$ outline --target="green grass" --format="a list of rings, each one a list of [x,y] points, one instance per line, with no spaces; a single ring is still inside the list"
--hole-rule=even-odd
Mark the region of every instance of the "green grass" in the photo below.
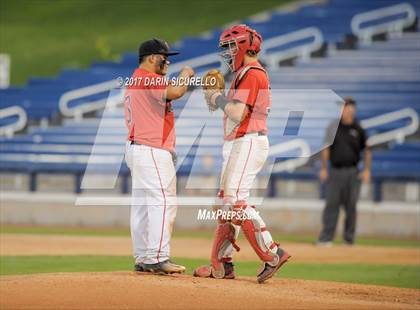
[[[29,234],[52,235],[58,235],[81,236],[130,236],[130,232],[128,228],[96,228],[74,227],[68,227],[46,226],[10,226],[0,225],[0,234]]]
[[[371,238],[361,237],[357,239],[357,245],[370,246],[377,246],[400,247],[420,247],[420,243],[419,240],[413,239],[391,239]],[[274,240],[283,241],[299,243],[313,243],[316,239],[317,235],[300,234],[278,233],[274,232],[273,235]],[[174,231],[174,237],[183,237],[206,238],[213,238],[213,231]],[[336,238],[333,244],[341,244],[342,242],[340,238]],[[240,235],[239,239],[243,239],[243,235]]]
[[[27,234],[63,235],[84,236],[129,236],[129,228],[94,228],[72,227],[36,226],[0,226],[0,233]],[[357,245],[374,246],[409,247],[420,247],[419,240],[411,239],[406,239],[402,240],[398,239],[386,239],[361,237],[357,239]],[[274,239],[282,242],[313,243],[316,238],[315,235],[290,234],[274,233],[273,235]],[[179,231],[175,230],[173,236],[175,238],[200,238],[211,239],[213,236],[213,232],[208,230],[184,231]],[[341,242],[338,237],[335,243],[338,244]],[[241,234],[239,238],[244,238]]]
[[[358,264],[307,264],[290,262],[283,267],[279,276],[286,278],[333,281],[366,284],[382,285],[409,288],[416,288],[420,289],[420,266],[404,265],[380,265]],[[25,274],[57,272],[84,272],[127,271],[131,270],[133,262],[131,257],[125,256],[2,256],[0,259],[0,275]],[[260,264],[257,262],[238,262],[235,264],[238,275],[247,276],[255,276]],[[193,269],[198,266],[207,263],[207,260],[197,259],[175,258],[178,263],[187,266],[187,273],[191,274]]]
[[[9,53],[12,58],[11,84],[22,84],[31,76],[55,76],[61,68],[82,68],[87,66],[94,60],[118,60],[120,53],[127,51],[135,51],[138,47],[139,42],[152,37],[161,37],[171,43],[186,36],[195,35],[233,21],[238,20],[285,3],[292,0],[262,0],[258,1],[244,0],[224,1],[220,0],[204,1],[184,0],[180,1],[164,0],[157,1],[147,0],[88,0],[0,0],[0,53]]]

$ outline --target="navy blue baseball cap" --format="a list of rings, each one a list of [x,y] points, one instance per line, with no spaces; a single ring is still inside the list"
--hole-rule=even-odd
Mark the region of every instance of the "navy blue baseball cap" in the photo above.
[[[154,38],[153,39],[145,41],[140,45],[139,50],[139,57],[141,57],[153,54],[159,54],[168,56],[180,54],[179,53],[178,51],[171,51],[170,52],[168,43],[166,41]]]

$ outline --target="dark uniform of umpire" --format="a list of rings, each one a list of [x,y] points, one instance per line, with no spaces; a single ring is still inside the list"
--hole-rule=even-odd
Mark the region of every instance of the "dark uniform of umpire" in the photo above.
[[[334,238],[340,207],[343,206],[345,211],[345,220],[343,236],[343,243],[350,245],[354,243],[354,239],[356,224],[356,206],[358,199],[360,188],[360,180],[366,183],[369,183],[370,175],[371,153],[366,146],[367,135],[365,131],[358,123],[355,119],[355,102],[351,97],[346,97],[342,116],[334,136],[335,130],[328,130],[327,135],[327,140],[333,141],[332,145],[321,152],[321,163],[320,178],[321,182],[326,182],[327,187],[326,200],[326,204],[322,216],[322,221],[323,227],[319,237],[318,245],[330,245]],[[364,151],[364,170],[359,174],[358,165],[363,149]],[[330,169],[328,174],[328,161]]]

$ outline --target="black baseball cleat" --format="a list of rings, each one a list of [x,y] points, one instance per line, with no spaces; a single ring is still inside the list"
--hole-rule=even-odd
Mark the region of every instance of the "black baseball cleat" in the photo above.
[[[185,267],[174,263],[169,260],[166,260],[166,261],[154,264],[143,264],[143,268],[145,272],[151,272],[157,274],[168,274],[179,273],[183,273],[186,269]]]
[[[277,253],[279,259],[276,265],[272,266],[266,262],[262,271],[258,274],[257,279],[258,283],[262,283],[267,280],[274,276],[275,274],[280,268],[283,264],[287,262],[290,257],[291,257],[287,252],[280,248],[278,248]]]
[[[144,264],[142,263],[136,263],[134,266],[134,271],[137,272],[145,272],[144,268]]]
[[[224,279],[233,279],[235,278],[234,265],[232,262],[224,262],[224,268],[225,272]]]

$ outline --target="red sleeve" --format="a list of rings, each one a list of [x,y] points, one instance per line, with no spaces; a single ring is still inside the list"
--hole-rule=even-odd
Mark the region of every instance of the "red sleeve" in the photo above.
[[[256,99],[258,95],[259,87],[259,83],[258,79],[252,72],[248,72],[244,78],[243,78],[238,86],[234,95],[232,98],[233,100],[237,100],[242,102],[252,107],[255,105]]]

